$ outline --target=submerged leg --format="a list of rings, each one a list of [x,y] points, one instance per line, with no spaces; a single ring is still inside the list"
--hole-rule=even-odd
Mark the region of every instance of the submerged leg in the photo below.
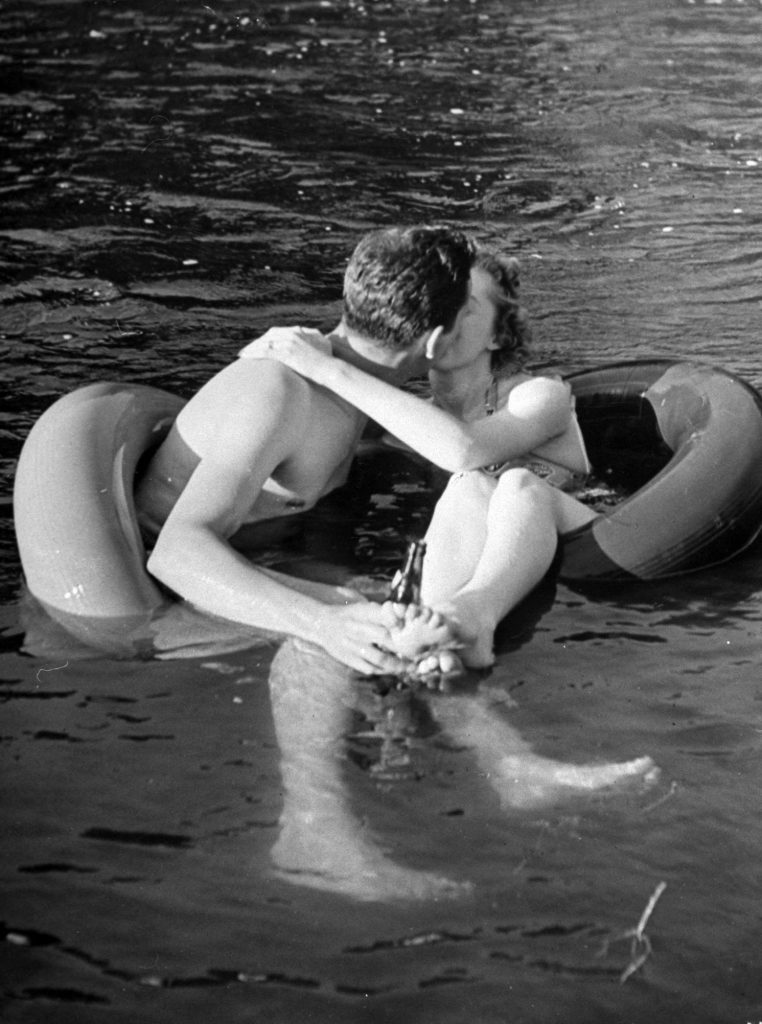
[[[357,680],[353,673],[317,649],[293,640],[285,641],[272,662],[269,680],[276,734],[280,750],[284,795],[280,834],[270,856],[280,879],[308,887],[338,892],[362,900],[425,899],[459,896],[469,888],[440,876],[399,866],[388,858],[353,811],[344,778],[346,760],[343,749]]]
[[[572,764],[558,761],[535,754],[531,747],[505,719],[495,701],[483,694],[475,696],[440,696],[431,702],[430,707],[439,724],[457,743],[474,749],[481,770],[498,796],[504,808],[524,808],[541,806],[566,796],[598,790],[630,781],[651,784],[658,776],[658,769],[649,757],[640,757],[627,761],[596,764]]]

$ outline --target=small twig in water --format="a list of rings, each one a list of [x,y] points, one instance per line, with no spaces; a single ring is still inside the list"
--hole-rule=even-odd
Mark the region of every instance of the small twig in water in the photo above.
[[[645,932],[645,928],[659,899],[666,888],[666,882],[660,881],[650,898],[644,910],[636,927],[626,930],[612,941],[618,941],[631,938],[630,953],[630,962],[620,976],[620,984],[623,984],[644,965],[652,951],[651,941]],[[606,941],[599,955],[605,955],[610,945],[610,941]]]
[[[667,792],[657,799],[643,808],[642,809],[642,813],[647,813],[659,806],[671,798],[676,792],[678,788],[677,782],[673,780],[670,785],[668,792]]]
[[[67,662],[62,665],[50,667],[51,668],[40,668],[36,675],[37,682],[41,685],[42,681],[40,678],[40,674],[44,672],[46,673],[60,670],[66,668],[69,664],[68,659]]]
[[[622,984],[644,964],[652,951],[651,941],[645,932],[645,927],[660,897],[666,888],[666,882],[662,881],[657,886],[647,904],[635,929],[625,932],[624,937],[632,936],[631,953],[631,961],[619,979]]]

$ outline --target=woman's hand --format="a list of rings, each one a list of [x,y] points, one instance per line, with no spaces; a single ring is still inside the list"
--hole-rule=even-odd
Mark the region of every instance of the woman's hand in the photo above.
[[[240,358],[267,359],[274,359],[284,364],[302,376],[317,383],[326,383],[326,377],[336,361],[331,353],[329,340],[317,330],[296,326],[270,328],[266,333],[243,348],[238,354]]]

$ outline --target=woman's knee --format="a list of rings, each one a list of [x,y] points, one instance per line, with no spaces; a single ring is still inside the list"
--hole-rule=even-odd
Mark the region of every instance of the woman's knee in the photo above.
[[[457,474],[451,477],[438,503],[445,507],[450,507],[462,511],[466,505],[475,504],[482,506],[489,502],[495,491],[497,485],[494,479],[479,471],[473,471]]]
[[[552,486],[528,469],[519,467],[507,471],[501,476],[493,507],[496,512],[510,510],[517,512],[521,510],[535,517],[544,516],[553,522],[558,533],[562,534],[578,528],[595,518],[597,514],[570,495]]]
[[[497,481],[497,493],[501,496],[520,496],[525,499],[530,496],[536,500],[550,501],[550,487],[531,470],[521,467],[517,467],[505,471]]]

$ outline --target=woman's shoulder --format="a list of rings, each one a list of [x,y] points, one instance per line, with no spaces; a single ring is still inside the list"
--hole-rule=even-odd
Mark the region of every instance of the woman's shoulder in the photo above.
[[[504,379],[499,386],[501,404],[505,403],[514,407],[527,404],[558,405],[569,406],[571,399],[571,390],[569,384],[558,376],[544,375],[534,375],[523,371]]]

